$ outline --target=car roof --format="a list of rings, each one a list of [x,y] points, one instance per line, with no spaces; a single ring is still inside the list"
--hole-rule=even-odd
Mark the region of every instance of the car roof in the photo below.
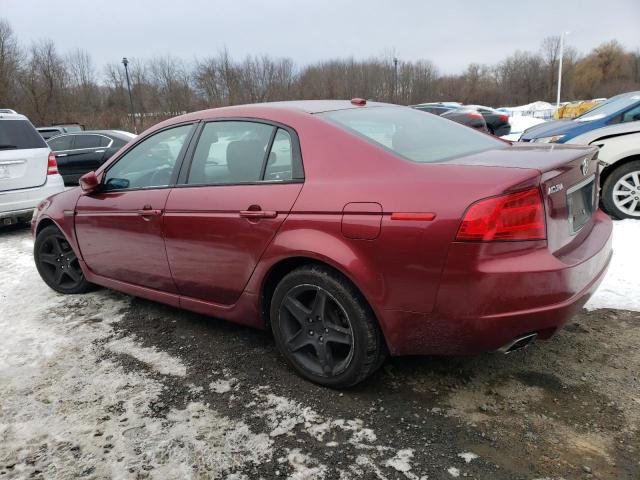
[[[97,134],[110,136],[118,138],[129,141],[137,135],[125,131],[117,130],[85,130],[79,131],[64,132],[49,139],[57,138],[63,136],[76,135],[80,135]]]
[[[206,119],[208,113],[217,115],[221,112],[227,112],[234,116],[234,112],[243,113],[248,110],[254,109],[259,109],[263,111],[266,109],[285,110],[314,114],[331,111],[350,109],[358,109],[370,107],[389,106],[394,106],[396,105],[386,103],[367,101],[365,105],[358,105],[354,104],[349,100],[298,100],[294,101],[289,101],[269,102],[239,105],[203,110],[199,112],[195,112]]]
[[[25,120],[29,121],[27,117],[21,114],[19,114],[13,111],[9,112],[8,109],[3,109],[1,110],[0,111],[0,120]]]

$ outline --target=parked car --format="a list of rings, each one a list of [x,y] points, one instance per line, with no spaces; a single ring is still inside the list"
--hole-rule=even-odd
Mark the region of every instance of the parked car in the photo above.
[[[77,185],[79,179],[83,174],[96,169],[116,152],[136,136],[128,132],[115,130],[94,130],[59,135],[51,138],[46,142],[54,153],[58,164],[58,170],[63,177],[66,185]]]
[[[478,111],[482,115],[485,120],[489,133],[493,135],[501,137],[502,136],[509,135],[511,131],[511,126],[509,120],[509,116],[505,113],[489,107],[478,105],[466,105],[466,107],[472,108]]]
[[[437,103],[428,103],[411,106],[414,109],[429,113],[435,114],[456,122],[484,132],[488,132],[487,124],[482,115],[477,110],[463,106],[454,102],[441,102]]]
[[[63,180],[57,171],[55,158],[45,142],[25,116],[8,109],[0,109],[0,224],[8,225],[20,222],[27,222],[31,220],[33,212],[37,204],[47,197],[64,190]]]
[[[597,151],[594,147],[513,145],[441,118],[404,107],[354,99],[350,101],[303,101],[228,107],[191,113],[163,122],[145,132],[96,170],[81,177],[80,188],[69,189],[38,208],[32,223],[35,263],[45,283],[60,293],[82,293],[95,284],[257,328],[270,328],[282,355],[299,374],[324,386],[343,387],[358,383],[379,367],[387,354],[469,354],[494,350],[509,352],[527,345],[535,338],[549,339],[587,300],[603,278],[611,258],[611,219],[596,207]]]
[[[623,123],[640,121],[640,91],[619,94],[602,103],[572,120],[559,120],[547,122],[527,129],[519,140],[524,142],[553,143],[565,143],[573,138],[599,128]]]
[[[614,217],[620,219],[631,218],[640,219],[640,122],[627,122],[612,125],[591,131],[573,138],[565,143],[583,145],[591,145],[599,147],[599,158],[601,166],[600,184],[602,188],[601,193],[601,199],[604,210]]]
[[[36,129],[40,134],[44,140],[48,140],[50,138],[64,133],[79,132],[83,130],[82,126],[78,124],[66,124],[62,125],[55,125],[47,127],[39,127]]]
[[[442,114],[441,117],[448,119],[483,132],[489,132],[489,130],[486,121],[481,113],[474,109],[464,106],[458,108],[452,109]]]

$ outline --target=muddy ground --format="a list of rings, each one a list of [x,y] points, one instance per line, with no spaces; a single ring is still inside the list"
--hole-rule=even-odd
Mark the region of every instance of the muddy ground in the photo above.
[[[295,376],[278,353],[271,335],[103,289],[87,295],[61,297],[47,290],[31,265],[29,232],[15,228],[0,232],[0,260],[4,274],[0,280],[0,328],[14,340],[0,348],[0,478],[208,478],[445,479],[463,477],[485,479],[640,479],[640,313],[616,310],[583,311],[554,338],[506,356],[493,353],[470,357],[409,357],[389,359],[374,376],[354,388],[341,392],[320,388]],[[8,282],[10,268],[25,269],[19,278]]]

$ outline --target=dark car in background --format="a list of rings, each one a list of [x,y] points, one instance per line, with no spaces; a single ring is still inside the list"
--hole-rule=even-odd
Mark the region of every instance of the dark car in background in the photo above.
[[[435,114],[456,122],[484,132],[489,132],[484,116],[476,110],[455,102],[438,102],[436,103],[426,103],[412,106],[412,108],[429,113]]]
[[[509,122],[509,116],[506,114],[489,107],[478,105],[466,105],[465,107],[474,109],[482,115],[486,122],[489,133],[496,136],[502,136],[510,134],[511,130],[511,126]]]
[[[58,124],[46,127],[41,127],[35,128],[45,141],[55,136],[65,133],[69,133],[80,132],[84,130],[83,126],[79,124]]]
[[[82,131],[58,135],[49,139],[47,143],[55,155],[59,171],[63,178],[66,185],[77,185],[79,179],[82,175],[99,167],[117,151],[136,136],[128,132],[116,130],[94,130],[92,131]]]

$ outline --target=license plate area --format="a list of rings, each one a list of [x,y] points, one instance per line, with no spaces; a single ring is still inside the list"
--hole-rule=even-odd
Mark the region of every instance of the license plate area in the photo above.
[[[570,232],[572,235],[577,233],[589,220],[592,216],[595,206],[596,197],[595,184],[595,175],[593,175],[568,189],[566,193],[567,197],[568,217]]]

